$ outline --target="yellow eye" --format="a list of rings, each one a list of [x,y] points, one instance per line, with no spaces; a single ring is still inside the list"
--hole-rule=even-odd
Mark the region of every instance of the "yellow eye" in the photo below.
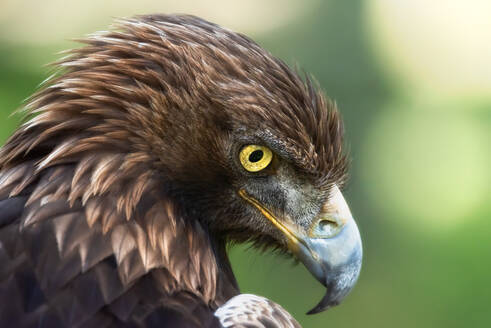
[[[257,172],[262,170],[268,166],[271,162],[273,157],[272,151],[268,148],[264,146],[258,145],[245,145],[241,150],[239,155],[240,161],[242,165],[247,171],[252,172]]]

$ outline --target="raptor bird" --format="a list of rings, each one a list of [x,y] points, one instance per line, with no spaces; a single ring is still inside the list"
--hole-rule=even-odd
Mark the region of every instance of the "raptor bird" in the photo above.
[[[362,252],[359,232],[340,191],[347,174],[347,155],[343,145],[343,125],[335,104],[323,96],[316,84],[296,72],[246,37],[196,17],[183,15],[148,15],[117,21],[114,28],[80,40],[85,44],[56,63],[58,70],[22,108],[25,119],[0,150],[0,327],[300,327],[282,307],[262,297],[240,293],[227,254],[227,244],[245,241],[263,249],[276,249],[299,260],[327,289],[326,295],[310,313],[318,312],[339,303],[353,286],[360,272]]]

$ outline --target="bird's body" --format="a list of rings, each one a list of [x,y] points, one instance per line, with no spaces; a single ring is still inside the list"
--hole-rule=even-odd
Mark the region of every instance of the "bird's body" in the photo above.
[[[86,46],[76,50],[57,64],[63,69],[37,93],[26,107],[28,118],[0,150],[0,327],[47,327],[230,327],[237,321],[259,327],[298,327],[298,323],[279,306],[266,300],[241,296],[225,251],[229,241],[252,241],[259,246],[293,250],[290,242],[302,238],[282,236],[287,231],[295,231],[290,222],[306,228],[312,219],[325,212],[323,205],[345,177],[346,162],[342,147],[342,127],[337,110],[316,91],[310,82],[306,83],[285,65],[245,37],[192,16],[143,16],[118,23],[118,30],[95,35],[85,40]],[[235,156],[250,144],[266,145],[273,150],[271,159],[259,173],[251,171]],[[278,223],[264,218],[261,204],[269,204],[291,220]],[[359,263],[357,269],[345,280],[352,285],[358,274]],[[342,285],[335,300],[339,301],[348,290]],[[274,201],[259,195],[259,191],[276,196]]]

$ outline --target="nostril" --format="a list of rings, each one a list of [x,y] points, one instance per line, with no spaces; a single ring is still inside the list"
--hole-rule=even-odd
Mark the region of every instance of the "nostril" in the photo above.
[[[322,218],[315,224],[313,229],[312,232],[312,237],[317,238],[330,238],[337,234],[341,229],[341,225],[336,221],[333,219],[326,218]]]
[[[323,219],[318,222],[319,230],[328,234],[331,233],[333,233],[339,226],[336,222],[329,220],[325,219]]]

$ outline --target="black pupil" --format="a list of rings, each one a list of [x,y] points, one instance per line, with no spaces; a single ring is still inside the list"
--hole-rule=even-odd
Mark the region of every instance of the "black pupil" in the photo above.
[[[249,161],[253,163],[256,162],[260,161],[263,157],[263,151],[261,150],[254,150],[249,156]]]

